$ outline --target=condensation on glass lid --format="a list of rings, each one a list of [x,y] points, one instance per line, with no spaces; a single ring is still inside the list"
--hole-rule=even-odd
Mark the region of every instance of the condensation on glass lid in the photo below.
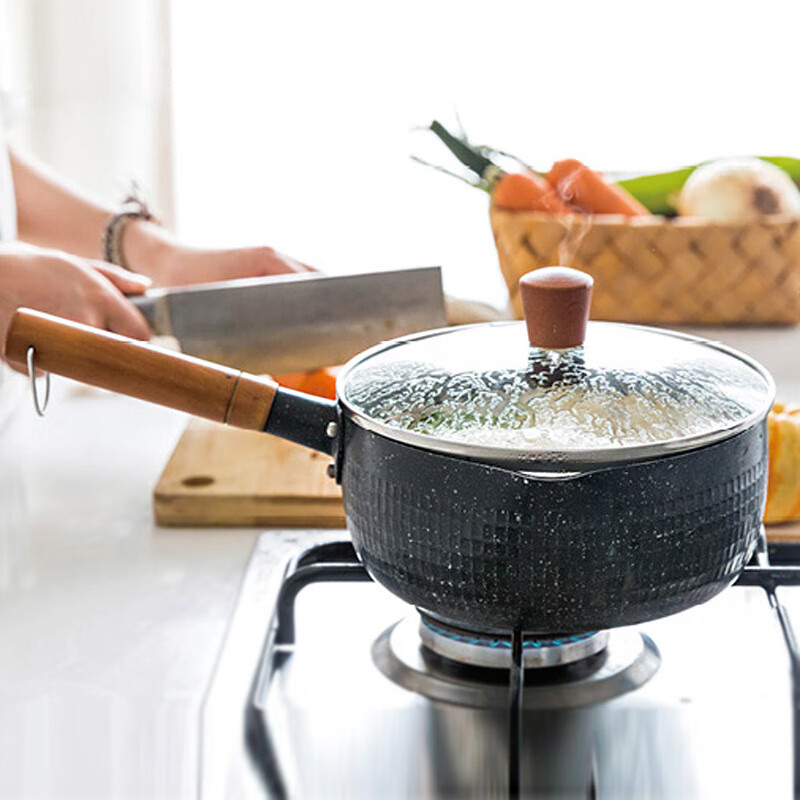
[[[577,451],[657,444],[731,428],[769,405],[771,386],[754,367],[734,356],[706,345],[644,329],[591,323],[585,347],[565,352],[531,350],[515,324],[461,331],[409,342],[363,361],[346,376],[344,399],[358,412],[389,427],[463,444],[530,452]]]

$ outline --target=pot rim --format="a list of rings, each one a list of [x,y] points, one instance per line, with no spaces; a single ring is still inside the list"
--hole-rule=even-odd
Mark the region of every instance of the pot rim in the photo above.
[[[755,371],[763,380],[767,391],[765,405],[735,424],[698,434],[648,444],[609,448],[562,450],[531,450],[476,445],[434,437],[430,435],[394,427],[361,412],[345,399],[345,388],[350,374],[360,364],[378,354],[410,343],[451,333],[455,330],[523,325],[521,321],[513,320],[435,329],[386,341],[366,350],[349,360],[338,374],[336,384],[337,398],[352,421],[364,429],[381,435],[395,441],[421,449],[520,471],[572,473],[598,469],[607,466],[639,462],[698,449],[737,435],[764,420],[772,407],[775,399],[776,389],[772,376],[759,362],[742,352],[721,343],[690,334],[656,327],[622,323],[594,321],[590,324],[652,332],[660,335],[691,342],[710,348],[742,362]]]

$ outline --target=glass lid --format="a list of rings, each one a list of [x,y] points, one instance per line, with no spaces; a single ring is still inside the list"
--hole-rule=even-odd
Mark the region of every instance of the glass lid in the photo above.
[[[587,321],[588,293],[582,321],[573,319],[562,325],[563,309],[555,308],[556,322],[539,308],[533,326],[526,302],[526,322],[494,323],[425,333],[374,348],[350,362],[339,378],[339,396],[361,425],[397,440],[434,450],[519,467],[529,464],[533,470],[648,458],[712,443],[751,426],[766,415],[775,396],[771,377],[756,362],[728,348],[696,337],[646,327]],[[545,346],[531,346],[529,338]]]

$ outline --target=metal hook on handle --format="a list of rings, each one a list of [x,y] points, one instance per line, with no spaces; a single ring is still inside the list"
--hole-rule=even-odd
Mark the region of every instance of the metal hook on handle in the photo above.
[[[45,372],[45,392],[44,403],[40,404],[37,390],[34,359],[35,353],[35,347],[29,346],[26,353],[27,361],[28,374],[30,382],[34,406],[36,412],[40,417],[44,417],[50,398],[50,372]]]

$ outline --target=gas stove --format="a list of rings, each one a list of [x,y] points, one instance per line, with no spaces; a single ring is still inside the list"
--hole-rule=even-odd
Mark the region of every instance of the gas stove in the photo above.
[[[771,566],[764,547],[737,584],[705,604],[673,616],[630,628],[543,636],[520,632],[469,630],[410,607],[370,581],[348,540],[305,545],[278,563],[273,533],[261,536],[203,710],[201,793],[204,798],[596,798],[613,800],[798,797],[800,761],[796,739],[800,666],[790,618],[800,618],[800,572],[776,562],[796,559],[791,546],[773,550]]]

